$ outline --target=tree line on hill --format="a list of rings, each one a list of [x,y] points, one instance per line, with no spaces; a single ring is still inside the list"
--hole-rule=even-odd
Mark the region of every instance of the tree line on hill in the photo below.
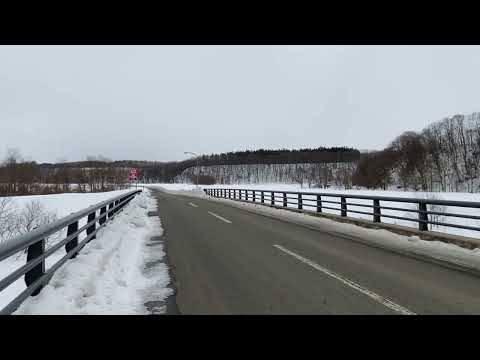
[[[177,162],[157,163],[145,166],[141,168],[141,175],[142,181],[149,183],[159,182],[166,183],[178,181],[179,177],[184,180],[189,179],[193,182],[197,180],[193,170],[198,165],[205,169],[212,166],[223,166],[258,164],[300,164],[323,163],[341,163],[354,162],[358,161],[360,157],[360,153],[357,149],[346,147],[320,147],[313,149],[309,148],[296,150],[283,149],[275,150],[262,149],[241,151],[207,155],[203,155],[199,157]],[[214,181],[221,182],[219,178],[212,177],[207,171],[203,171],[199,179],[199,183],[210,184]],[[180,176],[186,169],[192,169],[190,175]]]
[[[384,150],[362,155],[353,178],[353,184],[370,188],[386,188],[393,185],[406,189],[429,191],[477,192],[480,188],[480,113],[474,113],[469,115],[456,115],[445,118],[430,125],[420,132],[409,131],[405,132],[392,141]]]
[[[113,166],[109,163],[105,162],[85,162],[80,168],[68,163],[50,164],[39,164],[34,161],[23,160],[19,149],[9,149],[4,161],[0,166],[0,196],[15,196],[37,194],[49,194],[67,192],[98,192],[115,190],[126,187],[127,169]]]
[[[0,196],[6,196],[36,194],[46,194],[75,191],[82,192],[89,192],[108,191],[122,188],[128,185],[128,169],[133,168],[139,169],[140,181],[145,183],[164,182],[172,182],[188,168],[192,168],[198,163],[203,167],[221,165],[264,164],[300,163],[305,164],[323,162],[335,163],[351,161],[360,158],[358,150],[345,147],[339,147],[329,148],[321,147],[314,149],[286,150],[288,149],[272,150],[261,149],[206,155],[181,161],[165,162],[124,160],[120,161],[114,161],[102,156],[88,156],[86,161],[50,163],[41,164],[23,159],[19,150],[15,149],[9,149],[4,161],[0,165]],[[199,175],[199,183],[211,184],[219,181],[209,174],[205,173]],[[192,174],[189,180],[196,181],[196,174]]]
[[[226,184],[251,184],[274,183],[283,183],[287,184],[298,183],[301,187],[305,186],[312,187],[321,187],[325,188],[331,186],[351,188],[353,175],[356,168],[356,162],[339,162],[335,163],[315,163],[259,164],[223,165],[217,165],[194,167],[188,168],[175,178],[175,182],[181,183],[190,182],[195,183],[197,171],[203,178],[199,179],[199,184],[204,184],[207,180],[209,185],[213,183]]]

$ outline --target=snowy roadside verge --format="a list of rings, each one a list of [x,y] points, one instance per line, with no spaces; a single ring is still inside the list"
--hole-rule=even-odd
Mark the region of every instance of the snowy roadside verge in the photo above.
[[[137,196],[106,226],[98,232],[97,237],[83,248],[76,258],[68,261],[59,269],[38,296],[28,298],[14,314],[147,314],[148,312],[144,305],[151,297],[154,289],[154,300],[161,301],[166,299],[173,291],[167,287],[170,281],[166,265],[161,263],[147,270],[146,263],[154,260],[160,260],[164,257],[163,244],[156,245],[155,250],[147,245],[151,237],[161,235],[163,231],[158,217],[148,217],[148,212],[157,210],[156,202],[150,195],[149,189]]]
[[[226,199],[208,197],[203,193],[193,190],[183,191],[179,190],[173,191],[158,186],[158,188],[169,193],[201,198],[211,201],[223,203],[232,206],[251,212],[292,223],[301,225],[337,236],[342,236],[353,241],[357,241],[405,255],[436,262],[445,266],[449,266],[480,275],[480,249],[469,250],[456,245],[434,240],[423,240],[416,236],[400,235],[384,229],[372,229],[315,216],[251,203],[240,202]]]

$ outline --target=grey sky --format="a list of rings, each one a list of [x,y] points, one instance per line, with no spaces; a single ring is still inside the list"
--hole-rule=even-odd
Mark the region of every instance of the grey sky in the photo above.
[[[2,153],[9,147],[18,147],[24,155],[41,162],[64,158],[70,161],[84,160],[87,155],[102,155],[113,159],[180,160],[189,157],[182,152],[212,153],[259,148],[291,148],[329,146],[352,146],[361,149],[381,149],[404,130],[420,130],[430,123],[453,114],[480,111],[480,102],[477,88],[480,83],[480,46],[0,46],[0,144]]]

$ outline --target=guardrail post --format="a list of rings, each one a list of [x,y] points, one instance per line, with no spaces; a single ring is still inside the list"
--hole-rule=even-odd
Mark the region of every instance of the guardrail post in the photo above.
[[[299,210],[303,209],[303,203],[302,194],[298,194],[298,209],[301,209]]]
[[[78,235],[64,245],[67,253],[78,245]],[[78,220],[73,223],[69,225],[68,226],[67,233],[67,237],[71,235],[77,231],[78,229]],[[77,253],[74,253],[70,258],[72,259],[76,257]]]
[[[283,193],[283,207],[287,207],[287,198],[286,193]]]
[[[380,223],[381,221],[381,213],[380,202],[378,199],[374,199],[373,201],[374,209],[373,207],[374,211],[373,221],[377,223]]]
[[[261,191],[261,203],[264,204],[264,191]]]
[[[322,208],[321,195],[317,195],[317,199],[316,212],[320,213],[322,212]]]
[[[275,205],[275,192],[271,192],[271,205]]]
[[[419,203],[419,230],[422,231],[428,231],[428,214],[426,213],[427,211],[427,204],[425,203]]]
[[[106,211],[107,207],[105,206],[103,207],[102,207],[100,211],[100,215],[105,214],[105,216],[101,217],[99,220],[99,224],[101,225],[105,223],[106,219]]]
[[[253,190],[252,195],[252,201],[255,202],[256,202],[256,192],[257,191]]]
[[[341,197],[341,215],[342,217],[346,217],[347,215],[347,208],[346,197]]]
[[[114,207],[114,203],[113,202],[109,204],[108,209],[109,209],[108,214],[108,218],[111,218],[113,215],[113,211],[109,210],[112,209]]]
[[[27,286],[29,286],[39,278],[45,274],[45,259],[38,264],[30,270],[25,273],[24,279]],[[27,250],[27,263],[37,258],[42,255],[45,251],[45,239],[42,239],[37,242],[29,246]],[[34,296],[38,295],[43,287],[42,285],[34,291],[30,296]]]
[[[94,232],[96,228],[96,223],[93,223],[91,226],[86,229],[86,232],[87,236]],[[89,214],[88,217],[87,221],[88,223],[94,220],[96,216],[96,211],[93,211],[95,212]],[[96,235],[93,235],[91,239],[89,241],[96,239]]]

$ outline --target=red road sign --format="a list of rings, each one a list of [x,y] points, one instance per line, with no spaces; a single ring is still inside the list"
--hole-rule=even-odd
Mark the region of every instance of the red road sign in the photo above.
[[[133,169],[135,168],[131,169],[130,168],[129,176],[129,180],[137,180],[138,176],[138,174],[137,169]]]

